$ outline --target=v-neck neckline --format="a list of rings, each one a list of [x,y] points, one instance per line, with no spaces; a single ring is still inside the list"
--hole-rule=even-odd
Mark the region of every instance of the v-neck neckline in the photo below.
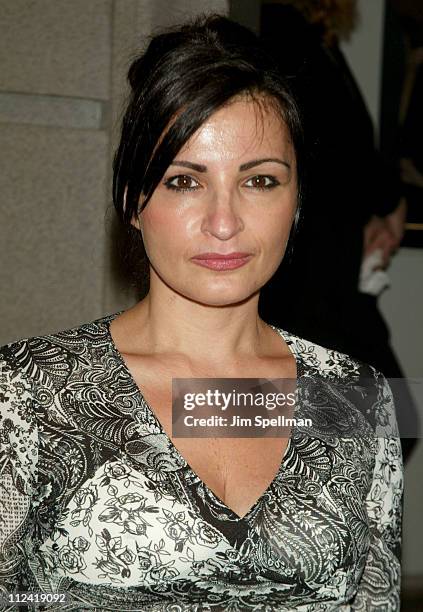
[[[285,460],[292,445],[292,439],[296,430],[295,421],[292,427],[289,438],[277,471],[275,475],[262,494],[260,495],[243,516],[239,515],[222,500],[204,481],[191,466],[175,445],[152,408],[148,403],[145,398],[142,390],[135,380],[121,353],[116,346],[110,330],[110,323],[126,310],[121,310],[100,319],[98,322],[103,323],[108,341],[116,358],[134,390],[134,395],[148,411],[154,421],[156,426],[165,437],[172,451],[185,465],[185,467],[195,479],[197,479],[202,486],[212,498],[213,498],[232,516],[231,520],[238,521],[246,521],[265,497],[266,497],[285,468]],[[278,333],[287,345],[296,363],[296,377],[297,381],[305,372],[305,364],[300,354],[292,341],[293,335],[269,323],[265,323]],[[293,417],[298,410],[298,406],[296,404]],[[296,392],[296,397],[298,401],[298,392]]]

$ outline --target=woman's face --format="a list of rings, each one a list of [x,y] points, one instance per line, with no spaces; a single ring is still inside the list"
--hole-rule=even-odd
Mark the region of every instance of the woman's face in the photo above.
[[[296,160],[288,129],[271,105],[259,106],[247,98],[238,98],[212,115],[185,144],[167,170],[146,207],[133,223],[142,233],[145,248],[150,264],[150,290],[158,283],[163,283],[176,292],[194,301],[209,305],[227,305],[241,302],[255,293],[273,276],[283,257],[296,209],[297,195]],[[210,253],[224,255],[239,253],[249,254],[245,260],[232,262],[236,267],[228,267],[228,263],[211,261],[207,267],[194,258]]]

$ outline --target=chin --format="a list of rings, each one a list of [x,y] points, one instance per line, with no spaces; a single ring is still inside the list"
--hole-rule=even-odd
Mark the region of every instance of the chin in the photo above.
[[[245,287],[241,288],[237,291],[235,291],[233,286],[224,288],[218,287],[214,290],[205,290],[200,292],[196,291],[190,292],[186,296],[188,299],[207,306],[229,306],[243,303],[252,298],[254,294],[259,292],[260,287],[255,287],[248,291]]]

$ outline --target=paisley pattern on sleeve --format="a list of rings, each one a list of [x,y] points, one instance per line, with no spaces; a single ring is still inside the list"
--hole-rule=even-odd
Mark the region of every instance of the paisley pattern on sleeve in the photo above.
[[[401,527],[403,470],[392,396],[385,378],[369,366],[275,328],[296,356],[299,376],[307,383],[320,376],[320,392],[307,395],[306,383],[301,410],[313,414],[313,428],[295,428],[274,480],[243,517],[238,516],[209,489],[182,457],[143,398],[111,338],[108,325],[120,312],[77,327],[48,335],[21,340],[1,347],[0,402],[0,592],[67,593],[66,611],[100,610],[180,612],[187,610],[338,612],[399,610]],[[326,420],[335,421],[340,435],[323,436]],[[361,435],[347,436],[352,421]],[[340,383],[340,388],[327,385],[328,380]],[[29,604],[28,610],[45,608]],[[365,378],[368,386],[355,384]]]
[[[0,597],[5,597],[18,586],[20,590],[25,590],[25,577],[22,569],[27,563],[25,544],[32,536],[34,506],[32,502],[41,496],[37,494],[38,449],[38,434],[36,421],[32,408],[33,399],[31,385],[10,362],[0,359]],[[17,343],[14,348],[18,353],[21,346]]]
[[[392,393],[385,378],[375,371],[378,391],[377,412],[377,431],[384,436],[375,438],[377,443],[372,483],[366,499],[366,508],[370,524],[370,544],[363,573],[360,579],[358,590],[351,607],[352,611],[389,610],[400,610],[401,552],[401,538],[403,470],[400,440],[396,421]]]

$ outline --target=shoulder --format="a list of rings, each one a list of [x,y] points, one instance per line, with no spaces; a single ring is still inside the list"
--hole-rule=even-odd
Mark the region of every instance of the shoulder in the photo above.
[[[2,384],[10,386],[11,382],[18,380],[29,389],[36,383],[49,387],[59,387],[61,383],[75,366],[77,361],[106,343],[108,337],[106,325],[117,314],[110,314],[91,321],[52,333],[29,337],[10,342],[0,347],[0,368]]]
[[[390,385],[384,375],[373,366],[342,352],[323,346],[279,328],[275,328],[284,338],[297,360],[299,372],[307,380],[313,380],[315,384],[313,388],[335,393],[340,401],[342,393],[342,404],[361,412],[374,431],[375,435],[385,437],[398,436],[398,429],[395,411],[394,398]]]
[[[374,367],[345,353],[326,347],[282,329],[272,326],[276,330],[280,333],[296,357],[302,364],[309,375],[323,376],[328,378],[365,377],[373,378],[377,375],[380,375]]]
[[[38,444],[38,433],[41,421],[53,415],[59,423],[67,423],[66,418],[60,408],[61,402],[59,398],[65,393],[74,375],[78,381],[85,381],[87,371],[91,373],[95,365],[108,350],[108,336],[106,325],[115,315],[108,315],[95,320],[53,333],[25,338],[8,343],[0,347],[0,442],[1,450],[16,458],[20,441],[24,442],[27,448],[35,458]],[[22,467],[33,462],[28,459],[16,462]]]

